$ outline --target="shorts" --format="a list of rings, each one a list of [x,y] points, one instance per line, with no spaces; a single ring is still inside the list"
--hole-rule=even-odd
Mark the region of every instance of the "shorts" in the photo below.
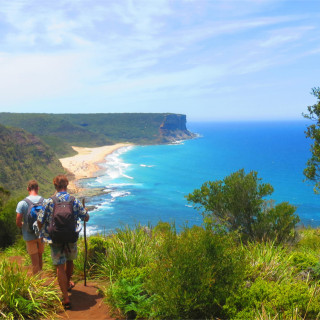
[[[54,243],[50,244],[51,252],[51,256],[53,264],[53,265],[57,265],[64,264],[68,261],[72,261],[76,259],[77,257],[77,242],[73,243],[59,244]]]
[[[42,237],[37,239],[31,240],[30,241],[26,241],[27,253],[28,251],[29,255],[38,254],[43,254],[44,250],[44,245]]]

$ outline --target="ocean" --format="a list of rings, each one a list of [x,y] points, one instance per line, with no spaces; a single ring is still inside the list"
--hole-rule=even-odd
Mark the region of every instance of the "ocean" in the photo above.
[[[304,225],[320,226],[320,195],[313,194],[313,184],[304,181],[303,169],[310,154],[310,141],[304,136],[307,125],[304,121],[277,122],[246,122],[188,123],[188,130],[198,134],[198,138],[169,145],[137,146],[122,148],[106,157],[107,162],[103,164],[104,172],[100,177],[83,180],[82,184],[87,188],[94,187],[104,188],[105,194],[92,197],[88,203],[97,207],[92,211],[88,227],[90,233],[100,232],[109,233],[125,225],[133,226],[138,224],[155,226],[159,221],[174,222],[178,230],[184,226],[200,225],[202,221],[201,215],[184,197],[207,181],[220,180],[243,167],[247,173],[253,170],[258,172],[258,176],[265,183],[270,183],[274,188],[274,192],[269,198],[274,199],[276,203],[287,202],[297,207],[297,213]]]

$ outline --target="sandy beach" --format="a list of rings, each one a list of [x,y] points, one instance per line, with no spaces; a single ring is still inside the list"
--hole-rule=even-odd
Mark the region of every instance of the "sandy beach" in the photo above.
[[[118,143],[118,144],[99,147],[93,148],[88,148],[72,146],[72,147],[78,154],[74,156],[70,157],[64,158],[59,159],[61,163],[64,168],[75,176],[75,180],[71,181],[68,188],[76,192],[78,191],[78,187],[76,185],[76,181],[80,179],[94,177],[101,168],[98,164],[105,162],[105,157],[113,152],[118,149],[124,147],[131,146],[134,144],[126,143]]]

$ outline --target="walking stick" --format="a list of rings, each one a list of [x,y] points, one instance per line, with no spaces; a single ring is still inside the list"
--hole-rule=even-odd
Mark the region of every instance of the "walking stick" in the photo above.
[[[86,231],[86,222],[84,219],[84,238],[85,248],[85,252],[84,269],[84,286],[86,286],[86,272],[87,256],[87,248]],[[85,207],[85,200],[83,197],[82,202],[84,209]]]

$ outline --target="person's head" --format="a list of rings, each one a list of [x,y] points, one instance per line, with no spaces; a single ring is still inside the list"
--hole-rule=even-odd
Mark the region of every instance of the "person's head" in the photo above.
[[[28,192],[38,193],[39,187],[38,182],[35,180],[30,180],[28,183],[27,188]]]
[[[68,181],[67,177],[64,175],[58,175],[53,179],[53,183],[57,191],[61,191],[66,190],[69,182]]]

